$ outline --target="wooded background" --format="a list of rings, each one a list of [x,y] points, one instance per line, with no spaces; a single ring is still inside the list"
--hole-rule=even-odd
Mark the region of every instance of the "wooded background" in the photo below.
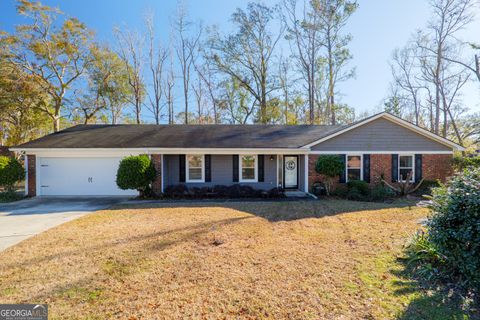
[[[187,6],[180,1],[171,24],[169,41],[163,43],[155,31],[155,16],[146,15],[141,33],[127,27],[114,29],[115,39],[109,43],[99,42],[89,27],[74,17],[67,17],[58,9],[28,0],[19,0],[16,13],[29,18],[29,23],[16,26],[15,32],[0,31],[0,145],[15,145],[76,124],[89,123],[147,123],[152,118],[154,123],[184,124],[245,123],[278,124],[345,124],[379,111],[372,108],[371,112],[358,114],[353,107],[342,103],[339,85],[355,76],[355,68],[349,48],[352,36],[344,30],[359,5],[354,0],[284,0],[273,6],[254,1],[230,14],[233,32],[226,34],[213,25],[207,25],[190,20]],[[480,44],[464,42],[458,35],[473,22],[478,0],[429,0],[431,16],[423,29],[415,31],[408,42],[395,48],[390,62],[392,73],[391,89],[385,99],[384,110],[475,150],[480,142],[480,112],[471,112],[462,100],[462,91],[468,82],[476,82],[480,89]]]

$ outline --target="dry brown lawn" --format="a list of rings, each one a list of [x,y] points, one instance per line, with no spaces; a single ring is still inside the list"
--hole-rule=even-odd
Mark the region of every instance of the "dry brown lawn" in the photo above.
[[[396,259],[409,236],[420,228],[417,220],[427,215],[427,210],[398,204],[386,205],[332,200],[300,202],[194,203],[132,206],[114,208],[89,215],[47,231],[0,253],[0,303],[48,303],[51,319],[104,319],[108,318],[139,319],[389,319],[401,316],[412,300],[419,297],[420,293],[400,289],[409,283],[398,277],[399,264]]]

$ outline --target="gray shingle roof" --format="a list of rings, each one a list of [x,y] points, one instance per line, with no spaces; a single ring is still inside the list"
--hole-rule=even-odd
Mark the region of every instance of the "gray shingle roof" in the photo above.
[[[282,125],[78,125],[21,145],[16,147],[21,149],[40,148],[298,148],[324,137],[347,126],[297,125],[288,126]]]

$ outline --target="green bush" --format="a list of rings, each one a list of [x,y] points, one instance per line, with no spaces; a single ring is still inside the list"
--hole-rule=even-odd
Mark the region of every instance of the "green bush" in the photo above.
[[[150,186],[156,176],[156,171],[150,158],[146,155],[140,155],[138,156],[130,156],[121,160],[117,173],[116,182],[119,188],[123,190],[131,189],[138,190],[141,196],[146,196],[151,190]]]
[[[336,197],[343,198],[347,198],[348,191],[349,191],[347,186],[343,184],[339,184],[332,192],[331,195],[335,196]]]
[[[381,184],[377,184],[377,185],[373,187],[370,191],[370,197],[371,201],[384,201],[391,198],[395,197],[395,192],[389,188]]]
[[[438,249],[425,232],[421,231],[412,237],[411,241],[406,247],[406,266],[410,271],[426,280],[431,281],[440,276],[442,267],[445,263],[445,259],[440,253]]]
[[[14,192],[14,187],[16,183],[22,181],[25,177],[25,173],[24,169],[22,165],[16,158],[12,157],[0,156],[0,186],[4,187],[7,192]]]
[[[316,172],[320,174],[325,176],[325,183],[326,191],[327,195],[330,195],[332,189],[333,183],[333,179],[334,179],[344,173],[345,168],[345,164],[339,157],[335,155],[321,155],[317,160],[315,167]]]
[[[476,167],[476,168],[480,167],[480,156],[473,157],[469,157],[455,156],[453,159],[453,165],[455,169],[459,171],[469,167]]]
[[[413,193],[417,196],[422,196],[426,195],[427,196],[431,196],[433,192],[433,189],[441,186],[441,184],[439,181],[429,180],[424,180],[419,188]]]
[[[469,288],[480,288],[480,168],[475,168],[471,167],[452,178],[448,185],[434,189],[430,206],[434,213],[428,222],[428,232],[430,241],[434,244],[440,254],[445,257],[446,264],[452,273],[457,273],[460,279],[464,281]]]
[[[361,194],[364,196],[368,196],[370,193],[369,185],[367,182],[360,180],[352,180],[347,183],[348,189],[351,190],[355,189]]]

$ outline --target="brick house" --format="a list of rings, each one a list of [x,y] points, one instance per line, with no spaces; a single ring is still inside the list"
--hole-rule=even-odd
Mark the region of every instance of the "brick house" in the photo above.
[[[155,193],[162,193],[166,186],[180,184],[198,187],[220,185],[243,184],[259,189],[281,188],[309,192],[313,183],[323,180],[315,171],[315,162],[320,155],[329,154],[338,155],[345,164],[345,171],[339,178],[339,184],[352,180],[363,180],[373,184],[379,181],[380,177],[393,182],[405,179],[410,172],[413,179],[444,180],[452,173],[451,162],[454,151],[462,151],[463,147],[388,113],[381,113],[349,125],[328,126],[312,125],[286,126],[282,125],[79,125],[18,146],[12,149],[25,155],[27,172],[28,196],[133,195],[137,192],[130,190],[121,190],[116,186],[115,179],[119,161],[127,155],[150,154],[157,171],[157,178],[153,185]]]

